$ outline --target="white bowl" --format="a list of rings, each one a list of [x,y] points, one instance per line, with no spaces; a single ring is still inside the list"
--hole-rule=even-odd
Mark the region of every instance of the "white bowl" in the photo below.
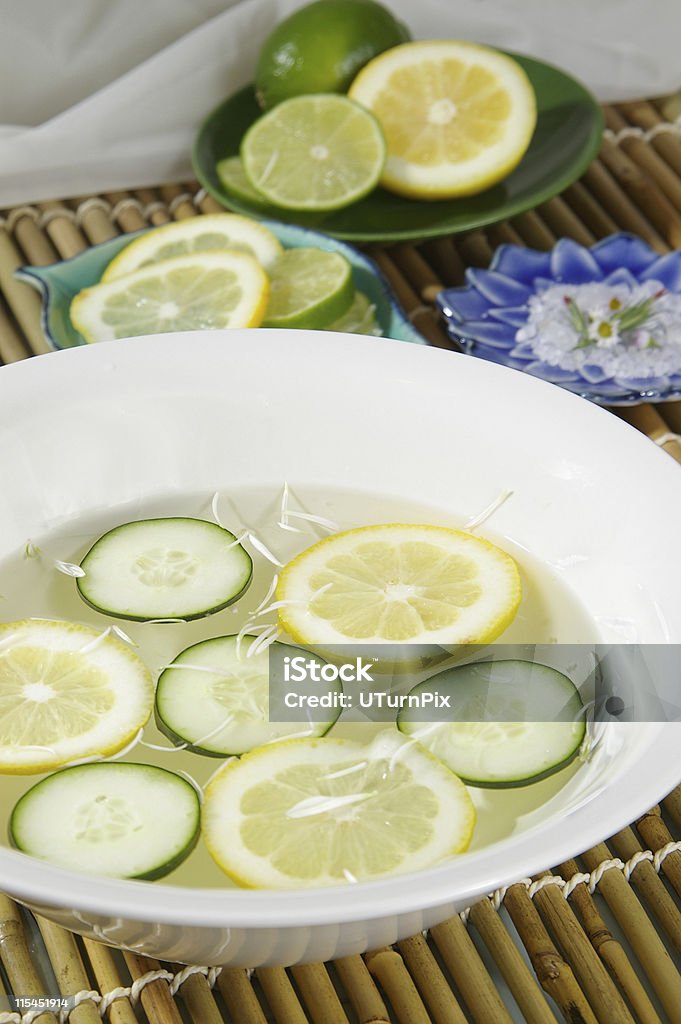
[[[681,564],[681,472],[669,457],[617,418],[551,385],[480,360],[398,342],[321,333],[238,330],[136,339],[62,352],[1,369],[0,380],[0,557],[4,557],[56,524],[103,507],[130,506],[144,496],[225,490],[230,487],[291,481],[417,499],[462,518],[480,511],[505,487],[515,494],[495,515],[494,530],[549,562],[582,602],[606,642],[633,639],[647,643],[681,642],[681,605],[673,567]],[[574,855],[634,819],[680,781],[677,726],[668,724],[612,725],[596,756],[512,837],[414,875],[320,891],[274,892],[187,889],[74,874],[1,847],[0,874],[3,888],[43,914],[76,931],[156,956],[178,961],[256,966],[333,958],[385,945],[445,919],[495,887],[537,872]]]

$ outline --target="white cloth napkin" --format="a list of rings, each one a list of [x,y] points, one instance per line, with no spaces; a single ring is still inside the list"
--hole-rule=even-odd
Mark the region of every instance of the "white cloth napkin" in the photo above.
[[[184,180],[192,176],[190,154],[191,142],[204,116],[226,96],[251,80],[260,44],[275,23],[305,0],[0,0],[0,208],[33,201]],[[560,65],[584,81],[600,99],[623,99],[672,91],[681,85],[677,46],[681,31],[681,4],[671,0],[519,0],[386,0],[386,4],[409,25],[415,38],[468,38],[529,54]]]

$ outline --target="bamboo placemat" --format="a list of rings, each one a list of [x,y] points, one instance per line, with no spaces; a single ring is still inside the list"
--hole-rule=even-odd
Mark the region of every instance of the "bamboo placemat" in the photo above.
[[[575,1024],[681,1024],[681,786],[641,820],[543,878],[522,881],[474,906],[468,913],[388,948],[326,964],[281,968],[211,970],[167,964],[77,938],[43,919],[36,920],[0,895],[0,995],[78,995],[78,1006],[61,1018],[75,1024],[182,1024],[467,1024],[550,1024],[560,1019]],[[538,208],[486,229],[424,243],[368,249],[390,281],[415,326],[437,347],[453,347],[437,318],[433,300],[442,287],[462,284],[466,266],[487,267],[498,244],[509,242],[547,250],[563,235],[587,245],[618,230],[634,231],[660,253],[681,247],[681,138],[678,125],[681,101],[678,97],[605,107],[607,129],[600,154],[578,182]],[[40,298],[31,288],[13,278],[14,269],[24,264],[45,265],[125,232],[222,209],[194,183],[23,205],[0,214],[0,361],[7,364],[48,350],[40,328]],[[681,463],[681,401],[616,411]],[[59,1024],[59,1014],[29,1011],[0,1013],[0,1024]]]

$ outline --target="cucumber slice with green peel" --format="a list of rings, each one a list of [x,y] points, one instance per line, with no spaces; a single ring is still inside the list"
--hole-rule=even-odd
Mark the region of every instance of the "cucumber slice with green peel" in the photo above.
[[[98,539],[80,563],[84,575],[76,579],[79,594],[88,605],[105,614],[118,618],[137,621],[164,619],[192,620],[212,614],[235,602],[246,591],[252,576],[253,566],[251,558],[231,532],[214,523],[194,518],[175,517],[140,520],[120,525]]]
[[[179,654],[160,676],[156,696],[156,719],[159,729],[177,745],[185,745],[195,753],[216,757],[239,756],[259,746],[276,740],[304,735],[315,737],[323,736],[337,720],[341,711],[340,700],[334,700],[334,695],[343,693],[339,682],[304,682],[306,695],[329,696],[330,707],[320,716],[322,720],[306,720],[302,711],[299,719],[280,722],[269,720],[270,704],[270,648],[249,656],[249,649],[257,637],[233,635],[213,638],[193,645]],[[282,661],[285,656],[312,658],[321,665],[325,664],[318,656],[289,645],[276,642],[270,645]]]
[[[510,659],[462,665],[442,671],[411,690],[412,706],[403,706],[396,721],[400,730],[423,745],[463,780],[474,786],[496,788],[520,786],[538,781],[566,767],[578,754],[586,733],[585,710],[577,688],[567,676],[555,669],[534,662]],[[432,713],[435,707],[441,708],[439,716]]]
[[[45,778],[22,796],[11,814],[9,827],[11,843],[20,851],[69,869],[122,878],[153,879],[166,875],[184,860],[196,844],[200,829],[200,802],[196,789],[183,778],[165,769],[145,764],[101,762],[67,768]]]

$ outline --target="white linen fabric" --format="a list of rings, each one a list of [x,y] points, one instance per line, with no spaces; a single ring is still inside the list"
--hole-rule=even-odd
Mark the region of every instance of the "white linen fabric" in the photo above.
[[[0,0],[0,207],[32,201],[185,180],[191,176],[190,147],[202,118],[226,96],[252,79],[259,45],[277,21],[307,0]],[[681,33],[681,4],[673,0],[555,0],[386,0],[386,4],[409,25],[415,38],[468,38],[532,55],[562,66],[583,81],[604,101],[670,92],[681,85],[678,44]]]

